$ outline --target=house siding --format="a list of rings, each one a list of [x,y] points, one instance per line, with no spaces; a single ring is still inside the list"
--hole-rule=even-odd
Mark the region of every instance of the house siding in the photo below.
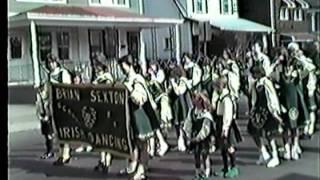
[[[57,4],[53,4],[40,2],[20,2],[16,0],[8,0],[8,12],[23,12],[36,8],[46,5],[66,5],[66,4],[61,3]],[[88,0],[67,0],[67,5],[71,5],[78,6],[84,6],[89,5],[88,2]]]
[[[140,11],[140,7],[139,0],[130,0],[130,10],[134,12],[139,13]]]
[[[170,38],[170,31],[168,26],[164,28],[156,28],[154,33],[152,33],[152,29],[145,29],[142,31],[144,39],[146,46],[146,59],[166,59],[175,58],[175,48],[173,52],[171,50],[165,49],[165,38]],[[144,15],[147,16],[166,18],[182,19],[183,18],[176,5],[173,0],[144,0]],[[175,29],[173,25],[172,27],[173,31],[172,35],[173,43],[173,49],[176,45],[175,36]],[[187,44],[186,40],[181,32],[180,34],[181,44]],[[181,49],[181,53],[182,51],[185,49]],[[182,26],[179,28],[182,29]],[[156,50],[156,52],[152,51]],[[155,44],[152,43],[157,43]]]
[[[272,0],[238,0],[239,11],[239,15],[240,17],[248,19],[267,26],[271,26],[271,22],[270,5],[270,1]],[[264,8],[259,8],[259,7],[263,7]],[[276,0],[274,1],[278,1],[278,2],[280,1]]]
[[[304,13],[303,20],[304,21],[295,21],[293,18],[293,13],[294,13],[293,9],[289,9],[289,20],[280,20],[280,15],[281,1],[275,1],[275,17],[276,21],[275,26],[276,24],[276,28],[279,32],[280,33],[285,33],[304,32],[310,32],[311,30],[308,24],[310,23],[309,20],[310,19],[311,19],[310,15],[306,14],[306,12],[303,8],[303,15]]]

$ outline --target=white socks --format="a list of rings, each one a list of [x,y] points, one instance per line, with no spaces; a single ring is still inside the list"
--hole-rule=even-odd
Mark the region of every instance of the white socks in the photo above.
[[[311,112],[310,115],[310,121],[309,125],[308,132],[309,135],[313,135],[314,133],[315,125],[316,117],[315,112]]]
[[[70,158],[70,148],[69,144],[64,144],[62,151],[62,156],[63,160],[66,160]]]
[[[289,160],[291,160],[291,148],[289,143],[286,143],[285,146],[285,150],[284,159]]]
[[[262,156],[265,161],[269,160],[271,157],[266,148],[264,145],[262,145],[261,150]]]
[[[178,139],[178,150],[182,152],[186,151],[186,148],[185,141],[182,135],[180,135]]]
[[[180,136],[178,138],[178,150],[182,152],[186,151],[186,149],[187,149],[185,144],[185,140],[183,136],[183,132],[180,128]]]
[[[167,151],[169,148],[169,147],[162,134],[160,130],[157,130],[156,133],[158,140],[159,138],[159,143],[160,147],[158,152],[159,156],[164,156],[164,155]]]
[[[276,143],[274,139],[270,142],[272,149],[272,159],[268,162],[267,167],[269,168],[273,168],[279,165],[280,163],[279,159],[278,154]]]

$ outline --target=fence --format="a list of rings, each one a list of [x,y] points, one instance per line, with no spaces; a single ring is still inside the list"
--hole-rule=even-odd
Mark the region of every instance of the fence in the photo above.
[[[8,84],[32,84],[33,82],[33,66],[32,62],[24,63],[10,63],[9,61],[8,66]]]
[[[32,62],[30,63],[18,63],[14,64],[9,62],[8,67],[9,74],[8,81],[9,84],[15,84],[19,85],[24,84],[29,84],[29,85],[33,84],[34,80],[33,70],[33,66]],[[61,61],[61,64],[65,67],[71,71],[76,71],[80,72],[84,82],[90,82],[91,76],[91,65],[90,61],[78,60],[73,60],[71,61]],[[108,59],[103,62],[106,66],[107,67],[107,71],[111,73],[116,80],[119,80],[123,78],[123,75],[121,70],[117,63],[117,59]],[[44,82],[48,80],[48,72],[45,67],[44,63],[41,63],[40,67],[40,71],[41,81]]]

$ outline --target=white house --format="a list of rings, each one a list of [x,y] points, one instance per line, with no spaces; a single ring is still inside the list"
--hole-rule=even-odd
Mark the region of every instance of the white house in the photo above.
[[[142,55],[143,47],[149,46],[140,46],[144,40],[141,32],[145,29],[148,30],[167,27],[176,27],[183,23],[183,19],[157,16],[145,15],[142,9],[144,1],[140,0],[8,0],[9,5],[8,68],[9,69],[8,82],[10,94],[9,99],[19,96],[23,91],[20,87],[27,88],[32,91],[34,86],[38,86],[41,79],[45,78],[44,61],[48,53],[52,53],[58,56],[63,65],[72,69],[75,67],[85,69],[90,66],[90,62],[91,54],[95,52],[103,52],[106,57],[106,62],[112,71],[116,68],[113,60],[129,53],[133,54],[137,58]],[[178,40],[175,42],[180,42],[180,36],[175,36]],[[19,93],[15,93],[16,88],[20,90]],[[22,98],[27,96],[21,95]]]

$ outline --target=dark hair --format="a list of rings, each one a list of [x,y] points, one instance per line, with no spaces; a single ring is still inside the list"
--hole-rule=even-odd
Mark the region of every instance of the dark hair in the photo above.
[[[261,64],[257,64],[250,69],[252,70],[250,70],[253,76],[253,77],[258,78],[262,77],[266,75],[265,71]]]
[[[125,63],[129,65],[129,66],[133,66],[134,64],[133,57],[130,55],[126,55],[122,57],[118,60],[118,64],[122,65],[120,64]]]
[[[47,58],[45,62],[45,66],[49,71],[51,69],[50,64],[52,62],[56,62],[57,66],[57,67],[61,67],[61,65],[58,61],[58,58],[51,53],[48,53],[47,56]]]

